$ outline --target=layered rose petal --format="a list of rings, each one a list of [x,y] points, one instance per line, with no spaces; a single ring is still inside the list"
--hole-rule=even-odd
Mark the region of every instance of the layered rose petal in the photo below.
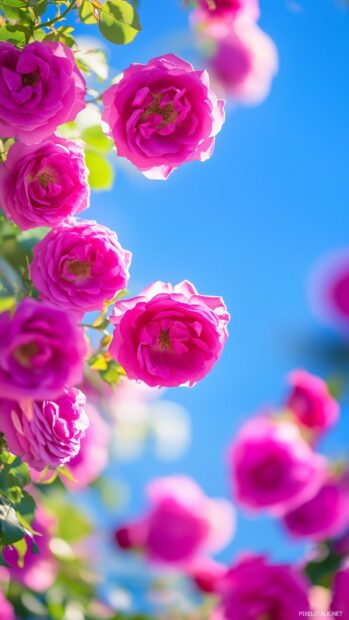
[[[270,92],[272,81],[278,69],[278,54],[274,43],[269,36],[253,23],[242,23],[233,27],[227,36],[217,39],[215,51],[209,62],[209,67],[212,77],[223,92],[236,101],[246,104],[257,104],[262,102]]]
[[[77,222],[72,222],[52,231],[34,247],[33,261],[30,267],[30,274],[33,282],[40,293],[41,298],[80,315],[87,311],[100,310],[105,301],[112,300],[119,291],[125,288],[129,277],[129,267],[131,260],[131,253],[123,249],[119,243],[116,234],[107,228],[93,221],[83,220]]]
[[[124,367],[128,378],[140,380],[151,386],[165,386],[172,387],[186,384],[191,385],[205,376],[213,367],[221,353],[227,337],[227,325],[229,318],[226,308],[221,298],[199,295],[193,285],[188,282],[183,282],[173,287],[162,282],[158,282],[145,290],[139,297],[115,303],[111,321],[115,327],[109,353]]]
[[[8,153],[6,161],[0,166],[0,205],[6,216],[12,220],[23,230],[39,226],[56,227],[69,217],[88,207],[89,189],[87,178],[87,171],[84,161],[83,149],[76,143],[53,135],[51,138],[38,145],[29,146],[18,142],[12,145]]]
[[[232,506],[226,500],[213,500],[206,497],[198,485],[191,479],[183,476],[157,479],[151,482],[147,490],[150,508],[145,516],[137,521],[127,524],[116,531],[116,540],[121,548],[126,549],[135,547],[142,548],[146,555],[152,562],[179,567],[197,566],[196,562],[202,554],[218,551],[228,543],[232,536],[235,524],[235,515]]]
[[[218,590],[220,594],[221,602],[219,609],[213,613],[212,619],[217,620],[257,620],[267,618],[271,620],[292,620],[299,616],[299,611],[309,611],[308,590],[308,583],[291,566],[270,564],[267,559],[262,556],[250,556],[240,560],[228,570],[219,585]]]
[[[336,536],[342,533],[349,523],[349,491],[339,482],[329,480],[323,485],[315,496],[284,516],[283,522],[288,532],[295,538],[309,538],[312,540],[319,541]]]
[[[83,362],[87,349],[84,333],[70,314],[48,303],[42,303],[30,298],[26,298],[18,304],[14,313],[4,312],[0,315],[0,396],[11,399],[48,399],[57,397],[61,394],[66,384],[74,385],[82,379]]]
[[[317,493],[325,478],[326,472],[326,462],[324,458],[314,452],[305,441],[296,427],[288,423],[275,423],[265,417],[253,419],[245,424],[240,431],[230,451],[229,460],[232,481],[237,500],[244,506],[253,510],[259,510],[266,509],[277,515],[283,514],[311,498]]]
[[[337,422],[339,415],[339,406],[336,400],[331,396],[326,382],[321,379],[302,370],[298,370],[291,373],[289,377],[289,382],[291,386],[291,390],[287,398],[286,405],[293,415],[297,423],[301,426],[317,434],[323,433]]]
[[[219,101],[210,89],[207,72],[195,71],[189,63],[172,54],[152,59],[147,65],[133,64],[125,71],[121,80],[106,91],[103,96],[104,109],[102,117],[109,127],[110,134],[116,145],[118,155],[127,158],[149,178],[164,179],[176,168],[187,161],[199,160],[203,161],[211,156],[214,144],[214,138],[221,128],[224,121],[223,101]]]
[[[74,120],[77,115],[85,106],[86,83],[76,64],[72,51],[62,43],[54,42],[36,42],[26,45],[22,51],[18,49],[10,43],[1,41],[0,46],[0,136],[5,137],[15,138],[27,144],[37,144],[51,135],[61,123]]]
[[[89,421],[84,409],[86,401],[85,395],[77,389],[66,386],[62,395],[54,401],[37,401],[33,403],[31,420],[26,416],[18,402],[0,398],[0,429],[4,434],[10,451],[19,456],[38,472],[46,467],[55,468],[70,461],[79,453],[81,441],[85,434]]]

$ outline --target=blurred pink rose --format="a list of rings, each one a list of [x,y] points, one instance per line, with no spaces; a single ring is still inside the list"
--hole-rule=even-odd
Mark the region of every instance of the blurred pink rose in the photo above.
[[[23,230],[41,226],[56,227],[69,217],[88,207],[89,191],[83,149],[76,143],[53,135],[51,138],[36,146],[28,146],[19,142],[13,144],[9,150],[6,161],[0,166],[0,205],[6,216],[12,220]]]
[[[289,376],[289,382],[291,386],[291,391],[287,398],[286,405],[291,411],[296,421],[299,425],[312,431],[318,434],[323,432],[335,424],[339,416],[339,406],[337,402],[331,395],[328,389],[326,382],[321,379],[302,370],[293,371]]]
[[[191,22],[197,30],[199,35],[205,35],[217,39],[228,35],[234,25],[241,22],[252,23],[256,21],[259,17],[260,12],[258,0],[199,0],[198,6],[191,14]]]
[[[250,556],[240,560],[228,570],[219,587],[221,601],[220,606],[211,616],[211,620],[260,620],[264,619],[283,620],[293,620],[299,617],[299,611],[309,611],[308,592],[308,584],[293,568],[287,565],[272,565],[263,556]]]
[[[283,522],[288,532],[296,538],[309,538],[315,541],[320,541],[341,534],[347,526],[349,522],[349,491],[343,487],[340,483],[334,480],[328,480],[320,489],[316,495],[284,516]]]
[[[129,523],[116,531],[115,536],[120,547],[126,549],[135,547],[143,549],[149,560],[157,563],[181,567],[188,567],[203,554],[217,551],[223,548],[231,539],[235,525],[235,514],[232,506],[227,500],[221,499],[213,500],[205,496],[201,489],[192,479],[182,476],[155,479],[148,485],[147,492],[150,507],[145,516],[137,521]]]
[[[74,482],[66,478],[63,479],[64,485],[72,490],[76,490],[84,488],[96,479],[108,465],[110,438],[111,440],[110,430],[106,422],[102,418],[95,407],[87,403],[85,408],[89,421],[89,425],[80,443],[80,449],[77,455],[69,462],[68,467],[74,478]]]
[[[335,577],[333,589],[333,595],[330,609],[334,612],[342,611],[341,617],[344,619],[349,618],[349,567],[338,572]]]
[[[0,41],[0,135],[4,137],[15,138],[27,144],[35,144],[41,142],[52,134],[60,124],[74,120],[77,115],[85,106],[86,83],[76,64],[72,51],[62,43],[54,42],[34,42],[27,45],[21,51],[9,42]]]
[[[315,314],[322,320],[329,325],[337,329],[348,337],[349,331],[349,250],[346,248],[334,252],[329,255],[324,257],[317,265],[311,277],[309,292],[310,296],[310,302]]]
[[[17,305],[14,313],[4,312],[0,314],[0,396],[12,399],[30,399],[41,400],[54,398],[60,395],[66,384],[73,385],[81,380],[83,367],[83,361],[87,348],[83,330],[77,326],[73,318],[65,311],[46,303],[37,301],[31,298],[26,298]]]
[[[223,91],[226,95],[238,102],[245,104],[257,104],[262,102],[270,92],[272,81],[278,70],[278,55],[276,47],[272,39],[255,24],[251,23],[241,23],[234,26],[226,37],[216,39],[215,44],[215,51],[208,64],[211,77]]]
[[[209,557],[200,557],[198,560],[193,562],[188,571],[188,574],[200,591],[206,594],[211,594],[216,593],[219,588],[219,585],[227,572],[227,568],[225,565],[218,562]]]
[[[29,270],[34,286],[38,289],[41,298],[47,300],[63,309],[69,310],[81,315],[88,311],[101,310],[104,302],[113,299],[118,292],[126,287],[129,277],[129,267],[131,260],[131,253],[123,249],[118,241],[116,234],[108,228],[90,220],[71,221],[52,231],[34,247],[33,260]]]
[[[110,320],[115,327],[109,353],[124,367],[128,378],[141,380],[149,386],[162,386],[173,387],[186,384],[191,386],[206,375],[213,367],[221,353],[227,337],[227,326],[229,315],[222,299],[218,297],[199,295],[194,286],[186,280],[174,286],[158,281],[143,291],[139,297],[116,303]]]
[[[103,95],[104,110],[102,118],[108,124],[111,135],[115,142],[118,155],[128,159],[149,178],[164,179],[176,168],[186,162],[196,160],[204,161],[210,157],[214,147],[215,135],[219,132],[224,121],[223,101],[219,101],[210,89],[208,76],[205,71],[195,71],[191,64],[172,54],[152,59],[147,65],[133,64],[125,71],[121,80],[109,88]]]
[[[0,589],[0,616],[1,620],[15,620],[15,616],[13,608],[9,601],[6,598],[3,592]]]
[[[13,547],[5,547],[3,553],[4,558],[9,567],[9,572],[12,579],[37,592],[43,592],[53,585],[57,574],[57,566],[53,556],[49,548],[49,543],[55,527],[55,519],[42,508],[38,506],[32,525],[32,529],[39,535],[34,535],[34,540],[39,552],[35,553],[32,549],[32,539],[28,536],[24,537],[27,543],[27,549],[22,567],[18,566],[18,551]]]
[[[80,451],[80,442],[84,436],[89,422],[84,408],[86,401],[85,395],[77,389],[65,386],[63,394],[54,401],[35,401],[32,406],[32,417],[29,421],[18,402],[0,398],[0,431],[4,433],[10,451],[21,458],[37,471],[41,471],[47,466],[53,469],[70,461]]]
[[[213,18],[217,17],[228,18],[232,16],[237,17],[247,13],[251,18],[258,19],[259,15],[259,5],[258,0],[199,0],[198,4],[201,10],[209,16]]]
[[[249,421],[242,427],[231,448],[229,458],[229,466],[234,489],[237,500],[241,505],[254,510],[267,509],[278,516],[294,508],[315,495],[323,482],[325,474],[325,459],[313,451],[302,437],[297,427],[288,423],[275,423],[267,418],[259,417]]]

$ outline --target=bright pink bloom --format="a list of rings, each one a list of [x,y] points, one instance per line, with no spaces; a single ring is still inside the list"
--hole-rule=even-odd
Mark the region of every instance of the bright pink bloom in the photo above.
[[[212,79],[216,81],[225,94],[238,102],[245,104],[257,104],[262,102],[270,92],[272,81],[278,69],[278,54],[274,43],[269,36],[253,23],[240,23],[231,29],[227,36],[217,39],[215,52],[209,61],[209,68]]]
[[[289,382],[291,386],[291,391],[287,399],[286,405],[291,411],[299,425],[312,431],[318,434],[323,432],[335,424],[339,416],[339,406],[337,402],[331,395],[328,389],[326,382],[321,379],[302,370],[298,370],[291,373],[289,377]]]
[[[110,133],[116,144],[118,155],[128,159],[149,178],[164,179],[176,168],[186,162],[196,160],[204,161],[210,157],[214,147],[215,135],[219,132],[224,121],[223,101],[218,100],[210,89],[208,76],[205,71],[195,71],[191,64],[172,54],[152,59],[147,65],[133,64],[125,71],[121,80],[109,88],[103,95],[104,110],[102,118],[109,125]]]
[[[85,395],[77,389],[66,386],[62,395],[54,401],[35,401],[32,406],[32,417],[29,421],[18,402],[0,398],[0,429],[4,434],[10,451],[19,456],[37,471],[41,471],[47,466],[53,469],[70,461],[80,451],[80,442],[84,436],[89,423],[84,407],[86,402]]]
[[[220,584],[226,573],[227,567],[209,557],[201,557],[189,568],[188,574],[201,592],[208,594],[212,594],[217,592]]]
[[[3,592],[0,589],[0,616],[1,620],[15,620],[15,616],[13,608],[9,601],[6,598]]]
[[[173,565],[179,567],[188,567],[199,557],[203,554],[217,551],[224,547],[230,540],[233,532],[235,521],[235,515],[231,504],[225,500],[213,500],[206,497],[198,485],[191,478],[183,477],[160,478],[153,481],[148,485],[147,493],[150,504],[150,508],[145,516],[136,522],[130,523],[116,532],[116,538],[120,546],[125,549],[132,548],[142,548],[151,561],[162,564]]]
[[[41,226],[56,227],[69,217],[88,207],[89,189],[83,150],[77,143],[55,136],[36,146],[29,146],[18,142],[12,145],[8,153],[6,161],[0,166],[0,204],[6,216],[12,220],[23,230]]]
[[[110,430],[107,424],[102,418],[95,407],[87,404],[85,408],[89,421],[89,426],[86,431],[85,436],[81,439],[79,453],[68,463],[68,468],[74,478],[74,483],[65,478],[63,481],[65,486],[73,490],[81,489],[86,487],[97,478],[107,466],[109,458]]]
[[[278,515],[282,514],[292,509],[315,495],[323,482],[325,474],[325,461],[323,457],[313,452],[296,427],[288,423],[276,423],[266,418],[260,417],[248,421],[241,429],[230,451],[230,468],[237,501],[248,508],[256,510],[267,509]]]
[[[228,19],[232,17],[235,18],[239,18],[242,16],[247,16],[251,19],[258,19],[259,15],[259,5],[258,0],[199,0],[198,4],[201,11],[203,11],[206,15],[212,19],[219,18]]]
[[[55,527],[55,519],[40,507],[36,511],[32,526],[33,530],[40,535],[34,535],[34,540],[40,552],[36,553],[32,550],[32,539],[28,536],[24,537],[27,543],[27,551],[24,557],[24,563],[22,567],[18,566],[18,551],[13,547],[5,547],[3,553],[4,558],[9,567],[9,571],[12,579],[37,592],[43,592],[52,586],[57,574],[57,566],[53,556],[49,548],[49,542]]]
[[[33,261],[30,267],[30,273],[33,283],[40,293],[40,297],[67,310],[81,314],[87,311],[100,310],[106,300],[112,300],[119,291],[125,288],[129,277],[128,269],[131,261],[131,253],[123,249],[119,243],[116,234],[106,227],[89,220],[71,222],[52,231],[34,247]]]
[[[173,387],[185,384],[190,385],[203,378],[212,368],[220,356],[227,337],[227,326],[229,315],[222,299],[218,297],[199,295],[191,283],[184,281],[174,286],[161,282],[157,282],[145,289],[139,297],[116,303],[112,314],[111,321],[115,327],[109,353],[124,367],[128,378],[141,380],[149,386],[162,386]]]
[[[347,336],[349,332],[349,250],[346,248],[324,257],[316,267],[311,279],[310,286],[310,299],[314,312],[326,323],[336,328]]]
[[[299,611],[309,611],[308,590],[308,584],[293,568],[287,565],[273,565],[268,563],[267,559],[261,556],[250,556],[242,559],[230,568],[221,582],[219,588],[221,599],[220,607],[212,616],[212,620],[260,620],[264,619],[273,620],[293,620],[299,617]]]
[[[61,394],[66,384],[73,385],[81,380],[83,367],[83,360],[87,352],[87,348],[83,330],[77,326],[73,318],[69,313],[49,304],[37,301],[31,298],[26,298],[18,304],[14,313],[4,312],[0,315],[0,396],[17,400],[26,399],[43,400],[57,397]]]
[[[2,41],[0,45],[0,136],[5,137],[12,137],[27,144],[35,144],[41,142],[52,134],[60,124],[74,120],[77,115],[85,106],[86,83],[76,64],[72,51],[62,43],[54,42],[38,42],[30,43],[20,50],[10,43]]]
[[[349,491],[342,486],[339,482],[329,480],[323,485],[315,496],[306,502],[285,515],[283,521],[289,533],[296,538],[309,538],[316,541],[319,541],[339,535],[348,526],[349,520]]]
[[[349,568],[338,571],[336,575],[333,588],[333,596],[331,606],[331,611],[342,611],[341,617],[344,619],[349,618]]]

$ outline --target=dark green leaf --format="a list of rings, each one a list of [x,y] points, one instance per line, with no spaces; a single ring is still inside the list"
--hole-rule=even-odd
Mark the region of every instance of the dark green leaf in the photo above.
[[[117,44],[126,44],[132,42],[141,29],[138,15],[135,9],[130,3],[125,0],[108,0],[101,8],[100,13],[99,28],[102,35],[108,40]]]

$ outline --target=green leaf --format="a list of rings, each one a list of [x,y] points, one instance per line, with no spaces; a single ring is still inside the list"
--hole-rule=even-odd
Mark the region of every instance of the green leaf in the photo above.
[[[9,472],[13,477],[17,485],[22,488],[26,486],[30,481],[30,475],[28,465],[24,463],[17,457],[13,462],[9,468]]]
[[[26,37],[24,32],[19,30],[12,26],[7,25],[5,26],[0,26],[0,41],[7,41],[16,45],[25,45],[26,41]]]
[[[82,133],[82,138],[91,149],[98,151],[102,153],[107,152],[112,149],[113,145],[112,140],[107,137],[102,130],[100,125],[95,125],[85,129]]]
[[[0,541],[2,545],[10,545],[22,539],[26,534],[26,530],[20,523],[13,505],[5,497],[0,497]]]
[[[48,6],[48,0],[30,0],[29,2],[29,6],[31,6],[36,16],[41,16],[46,10]]]
[[[101,6],[100,10],[99,29],[102,35],[108,40],[117,44],[127,44],[133,41],[136,36],[141,29],[138,15],[134,7],[130,3],[125,0],[107,0],[107,2]]]
[[[86,24],[96,24],[98,20],[97,19],[93,5],[88,1],[90,0],[83,0],[83,1],[79,8],[79,16],[81,20],[82,21]]]
[[[112,188],[114,177],[114,170],[110,163],[99,153],[89,150],[85,150],[85,159],[87,167],[89,170],[89,183],[91,188],[97,190],[108,190]]]

